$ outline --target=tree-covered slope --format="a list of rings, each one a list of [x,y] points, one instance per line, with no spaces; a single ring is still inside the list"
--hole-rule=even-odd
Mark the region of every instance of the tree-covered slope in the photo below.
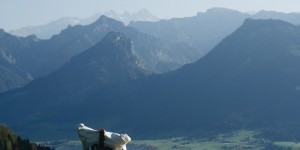
[[[49,147],[38,145],[34,143],[32,143],[27,139],[23,139],[19,136],[15,134],[12,130],[5,126],[0,124],[0,149],[3,150],[51,150],[51,148]]]

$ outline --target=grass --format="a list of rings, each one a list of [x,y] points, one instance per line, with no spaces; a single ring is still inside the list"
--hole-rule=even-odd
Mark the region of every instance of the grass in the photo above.
[[[293,150],[300,150],[300,143],[292,142],[275,142],[272,144],[278,147],[285,148],[291,148]]]
[[[235,132],[225,134],[221,134],[214,138],[206,139],[192,139],[194,140],[183,138],[184,137],[177,138],[158,140],[142,140],[132,141],[131,145],[144,147],[148,147],[148,149],[163,150],[179,149],[182,150],[214,150],[233,149],[254,150],[258,150],[262,148],[262,147],[257,140],[253,137],[258,133],[253,131],[240,130]]]

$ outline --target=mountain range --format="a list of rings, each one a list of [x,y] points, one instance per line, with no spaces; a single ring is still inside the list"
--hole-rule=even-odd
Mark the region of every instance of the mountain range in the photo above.
[[[109,32],[102,41],[84,52],[72,57],[66,64],[46,77],[35,80],[24,87],[4,93],[0,95],[0,116],[4,122],[15,128],[20,129],[25,134],[37,138],[62,137],[69,134],[73,124],[79,121],[106,128],[126,131],[134,135],[153,135],[167,133],[195,134],[196,131],[225,130],[250,128],[260,129],[262,133],[268,129],[273,137],[280,137],[285,140],[300,138],[294,131],[300,121],[298,116],[300,75],[299,68],[300,64],[299,53],[300,27],[280,20],[258,20],[246,19],[238,29],[221,41],[217,46],[201,59],[192,64],[186,65],[177,70],[163,74],[151,75],[144,68],[134,48],[134,44],[127,34],[116,32]],[[45,128],[52,133],[48,137],[40,136],[29,131],[34,130],[38,133],[42,133]],[[278,128],[285,132],[276,132]]]
[[[230,34],[236,30],[243,23],[246,18],[261,19],[277,19],[289,22],[295,24],[300,24],[300,13],[285,13],[270,11],[261,11],[257,13],[253,14],[243,13],[235,10],[223,8],[212,8],[203,13],[199,13],[195,16],[182,18],[175,18],[168,20],[161,20],[157,22],[153,22],[141,21],[131,22],[129,25],[143,32],[154,36],[162,39],[169,42],[183,42],[188,44],[198,49],[200,53],[204,53],[205,54],[211,50],[223,39]]]
[[[10,42],[6,44],[6,51],[2,50],[2,55],[4,59],[3,63],[7,63],[5,69],[6,74],[2,74],[0,88],[1,92],[14,88],[21,87],[33,79],[45,76],[57,69],[70,59],[73,56],[80,53],[89,48],[98,42],[110,31],[126,32],[130,34],[129,38],[133,39],[137,53],[145,67],[148,71],[156,73],[162,73],[177,69],[185,64],[193,62],[207,53],[223,39],[241,25],[245,18],[266,19],[270,18],[281,19],[295,24],[299,24],[299,13],[283,13],[267,11],[261,11],[255,14],[251,15],[233,10],[221,8],[213,8],[204,13],[198,13],[196,17],[178,18],[156,22],[144,22],[136,21],[131,23],[129,28],[122,24],[111,19],[107,23],[99,21],[92,23],[100,14],[95,15],[89,18],[82,20],[75,18],[66,18],[53,22],[51,26],[58,26],[65,28],[68,24],[72,25],[67,28],[48,40],[41,40],[34,36],[30,36],[27,38],[22,38],[11,35],[5,34],[8,37],[16,39],[11,41],[23,41],[18,43],[11,43],[11,48],[18,44],[23,53],[17,54],[7,46]],[[135,14],[124,13],[121,18],[131,18],[128,16],[135,16],[136,19],[138,15],[145,20],[155,21],[154,17],[146,10],[142,10]],[[117,15],[114,11],[103,13],[118,19]],[[39,29],[41,32],[46,33],[48,26],[43,29]],[[133,27],[147,34],[143,34],[130,27]],[[14,60],[14,65],[8,62]],[[35,42],[28,42],[29,39]],[[77,24],[85,24],[83,25],[75,25]],[[6,69],[11,68],[11,70]]]
[[[81,19],[82,18],[68,17],[62,18],[43,25],[25,27],[9,31],[10,34],[23,37],[35,34],[39,39],[49,39],[54,35],[58,34],[69,26],[80,25],[87,25],[96,21],[100,16],[104,15],[108,17],[123,22],[125,25],[129,24],[146,33],[160,37],[169,41],[184,41],[200,47],[200,48],[206,52],[211,49],[224,38],[231,33],[241,25],[244,19],[248,18],[259,19],[280,19],[295,24],[300,24],[299,20],[300,16],[299,13],[286,13],[271,11],[260,11],[254,14],[244,13],[230,9],[220,8],[212,8],[203,13],[199,12],[196,16],[183,18],[178,18],[167,20],[163,20],[159,21],[160,19],[152,14],[148,10],[144,9],[134,13],[124,12],[123,14],[119,14],[111,10],[101,13],[96,14],[90,17]],[[198,31],[195,33],[190,30]],[[219,23],[222,22],[222,27]],[[193,38],[198,38],[198,41]],[[174,35],[177,38],[173,38]]]
[[[5,49],[5,55],[3,51],[3,59],[6,58],[6,63],[8,57],[4,57],[8,56],[21,71],[21,73],[14,71],[15,75],[10,76],[25,76],[22,74],[26,73],[26,77],[31,80],[37,78],[46,76],[60,67],[72,57],[84,51],[99,42],[109,31],[116,31],[124,33],[133,40],[136,52],[146,70],[153,73],[161,73],[176,69],[185,64],[193,62],[200,57],[200,55],[197,50],[183,43],[168,43],[149,35],[140,32],[134,28],[125,26],[123,23],[104,16],[102,16],[95,22],[89,25],[84,26],[80,25],[69,27],[61,32],[60,34],[54,36],[48,40],[40,40],[33,36],[30,36],[26,38],[22,38],[11,35],[3,31],[3,43],[5,38],[10,38],[13,39],[3,45]],[[5,91],[12,88],[19,87],[25,84],[16,85],[12,84],[12,85],[3,86],[0,91]],[[12,42],[14,41],[22,41],[20,42]],[[19,82],[16,78],[15,82]],[[18,49],[15,48],[17,45]]]
[[[52,21],[46,24],[38,26],[34,26],[22,27],[22,28],[9,31],[10,34],[17,36],[24,37],[32,35],[36,35],[39,39],[49,39],[54,35],[59,34],[61,31],[69,26],[73,26],[79,24],[81,20],[82,19],[76,18],[70,18],[64,17],[66,18],[61,18],[57,20]]]
[[[98,13],[90,17],[81,19],[82,18],[69,17],[65,17],[40,26],[32,26],[24,27],[22,28],[9,31],[10,34],[18,36],[25,37],[31,35],[35,35],[40,39],[49,39],[54,35],[58,34],[69,26],[80,25],[88,25],[94,22],[103,15],[107,16],[108,17],[122,22],[127,25],[129,22],[134,21],[158,21],[159,19],[148,11],[148,10],[144,9],[134,13],[124,12],[123,14],[119,14],[114,11],[107,11],[103,13]]]

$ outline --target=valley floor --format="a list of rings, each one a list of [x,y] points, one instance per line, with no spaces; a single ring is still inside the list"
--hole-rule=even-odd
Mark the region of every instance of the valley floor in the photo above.
[[[284,150],[289,149],[296,150],[300,150],[300,144],[293,142],[272,141],[266,140],[257,136],[260,132],[241,130],[233,132],[224,134],[220,134],[216,136],[207,138],[195,138],[177,137],[166,139],[141,140],[133,140],[127,147],[128,150],[276,150]],[[51,142],[43,143],[53,147],[57,150],[81,150],[81,145],[80,141],[62,141],[58,142]]]

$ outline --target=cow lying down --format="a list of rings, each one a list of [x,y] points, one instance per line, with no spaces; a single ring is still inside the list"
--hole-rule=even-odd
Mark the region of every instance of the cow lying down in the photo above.
[[[131,138],[126,134],[121,134],[105,131],[102,128],[103,140],[101,137],[101,131],[95,130],[86,126],[85,126],[82,122],[76,130],[82,143],[82,149],[84,150],[88,150],[90,146],[91,147],[94,147],[96,144],[97,146],[101,145],[101,141],[104,142],[103,147],[105,147],[105,149],[122,150],[126,150],[126,144],[130,142],[131,140]]]

